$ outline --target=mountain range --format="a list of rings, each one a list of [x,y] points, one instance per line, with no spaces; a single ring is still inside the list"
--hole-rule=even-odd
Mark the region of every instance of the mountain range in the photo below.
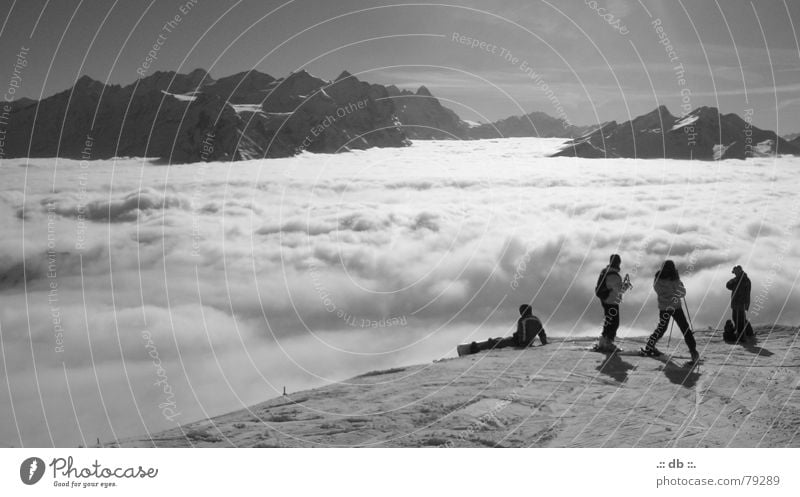
[[[751,122],[735,114],[722,114],[714,107],[700,107],[681,117],[673,116],[664,105],[651,112],[620,124],[612,121],[591,132],[567,142],[554,156],[572,156],[590,158],[662,158],[716,160],[733,158],[740,159],[787,154],[800,155],[800,144],[798,140],[790,142],[778,136],[772,131],[763,130],[753,126]]]
[[[344,71],[333,81],[322,80],[302,70],[279,79],[253,69],[215,80],[205,70],[197,69],[185,75],[170,71],[155,73],[126,86],[106,84],[83,75],[72,88],[38,101],[23,98],[12,103],[3,152],[4,157],[61,157],[87,160],[129,156],[154,158],[169,163],[287,157],[306,151],[328,153],[375,147],[405,147],[413,140],[440,139],[477,139],[511,137],[558,137],[571,139],[555,156],[721,159],[776,154],[800,154],[800,137],[790,142],[769,131],[760,130],[735,114],[722,115],[715,109],[704,106],[681,118],[671,115],[666,106],[622,124],[611,122],[595,126],[576,126],[538,111],[485,124],[472,124],[461,119],[422,86],[414,92],[391,85],[369,84]]]
[[[394,106],[385,87],[362,82],[345,72],[330,83],[301,70],[279,79],[253,70],[214,80],[202,69],[188,73],[158,72],[127,86],[107,85],[84,76],[72,88],[42,100],[13,107],[7,137],[6,157],[59,157],[100,159],[121,156],[154,157],[175,163],[211,160],[234,160],[292,156],[302,151],[327,152],[383,146],[405,146],[409,144],[396,119]]]
[[[481,124],[470,129],[468,134],[472,138],[482,139],[495,138],[524,137],[559,138],[572,138],[579,137],[598,128],[598,126],[575,126],[562,119],[555,118],[543,112],[532,112],[521,116],[513,116],[487,124]]]

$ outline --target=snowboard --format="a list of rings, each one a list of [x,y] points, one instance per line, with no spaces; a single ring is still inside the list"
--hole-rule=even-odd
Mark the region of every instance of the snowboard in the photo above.
[[[462,357],[471,354],[470,349],[471,351],[471,344],[469,343],[467,344],[461,344],[457,346],[457,353],[459,357]]]

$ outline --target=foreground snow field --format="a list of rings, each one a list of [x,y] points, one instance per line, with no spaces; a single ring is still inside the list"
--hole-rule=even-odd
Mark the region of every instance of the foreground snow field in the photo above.
[[[697,368],[687,364],[688,354],[681,340],[672,339],[671,358],[659,359],[620,355],[608,356],[587,350],[588,340],[570,339],[522,351],[506,349],[423,365],[368,373],[337,385],[291,394],[235,412],[143,438],[124,440],[119,446],[160,447],[290,447],[339,446],[468,447],[800,447],[800,413],[798,328],[771,327],[759,329],[757,343],[730,346],[720,340],[720,333],[698,335],[698,346],[703,359]],[[625,340],[622,345],[633,351],[642,346],[644,340]]]
[[[511,333],[519,304],[529,301],[553,338],[596,336],[603,316],[592,294],[597,274],[612,252],[620,253],[635,285],[622,307],[621,337],[641,336],[653,330],[657,319],[650,279],[660,263],[670,256],[684,274],[691,314],[698,329],[719,328],[729,314],[727,281],[732,264],[742,264],[753,282],[753,323],[799,323],[798,287],[800,208],[800,158],[710,162],[545,158],[564,141],[556,139],[507,139],[460,142],[415,142],[412,147],[256,161],[168,166],[134,158],[115,161],[4,160],[0,172],[0,262],[1,334],[0,445],[74,446],[156,432],[242,408],[283,394],[331,384],[370,371],[421,364],[453,356],[456,344]]]

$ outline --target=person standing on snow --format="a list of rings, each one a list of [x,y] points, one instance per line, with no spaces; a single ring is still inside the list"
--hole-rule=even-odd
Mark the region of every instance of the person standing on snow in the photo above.
[[[595,348],[599,351],[610,352],[617,349],[614,342],[620,322],[620,314],[619,307],[624,293],[632,287],[628,276],[623,280],[620,275],[621,258],[617,253],[610,256],[609,265],[601,271],[595,289],[595,294],[601,301],[604,314],[603,328],[601,336]]]
[[[677,323],[683,335],[690,352],[693,362],[699,358],[694,337],[682,308],[681,301],[686,295],[685,287],[672,260],[666,260],[660,271],[656,272],[653,285],[657,295],[660,318],[656,329],[649,337],[646,345],[642,350],[642,354],[650,356],[658,356],[663,354],[656,347],[656,343],[665,333],[671,317]]]
[[[746,316],[746,311],[749,310],[751,283],[747,275],[743,270],[741,266],[737,265],[732,270],[734,277],[726,283],[726,288],[731,291],[731,299],[732,319],[735,326],[737,340],[743,339],[747,321]]]

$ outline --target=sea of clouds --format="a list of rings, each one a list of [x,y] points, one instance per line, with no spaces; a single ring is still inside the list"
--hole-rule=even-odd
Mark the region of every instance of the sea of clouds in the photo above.
[[[82,162],[50,159],[4,160],[0,169],[0,333],[0,445],[49,445],[74,446],[152,432],[250,405],[282,393],[343,380],[368,371],[452,356],[457,343],[512,333],[520,303],[531,303],[551,336],[598,335],[603,314],[592,293],[595,279],[611,253],[620,253],[635,285],[622,306],[621,336],[650,333],[658,318],[651,277],[665,257],[674,259],[683,274],[696,329],[717,328],[729,315],[729,294],[724,285],[734,264],[742,264],[753,282],[753,298],[760,300],[752,322],[799,324],[800,158],[713,162],[544,158],[562,141],[545,139],[507,139],[460,142],[416,142],[412,147],[259,161],[166,166],[139,159]]]

